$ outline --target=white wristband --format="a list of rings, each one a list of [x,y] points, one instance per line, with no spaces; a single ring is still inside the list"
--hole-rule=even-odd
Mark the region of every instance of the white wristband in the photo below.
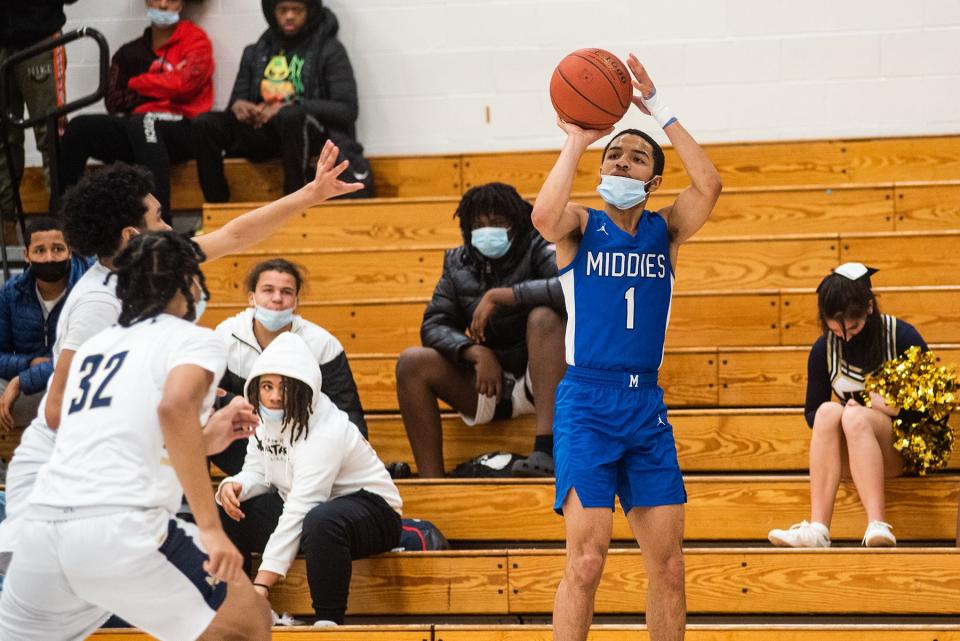
[[[654,88],[654,93],[648,98],[644,98],[641,94],[641,100],[644,105],[650,112],[652,116],[663,129],[677,120],[672,111],[663,101],[660,94]]]

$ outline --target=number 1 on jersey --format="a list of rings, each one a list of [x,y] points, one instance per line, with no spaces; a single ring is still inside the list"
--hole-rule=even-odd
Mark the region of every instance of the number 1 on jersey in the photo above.
[[[633,330],[635,325],[634,315],[634,295],[635,287],[631,287],[625,292],[624,297],[626,301],[626,330]]]

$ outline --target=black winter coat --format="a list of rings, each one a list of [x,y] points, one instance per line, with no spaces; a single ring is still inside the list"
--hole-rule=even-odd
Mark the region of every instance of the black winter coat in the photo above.
[[[257,103],[261,102],[260,83],[267,65],[271,58],[282,50],[298,53],[305,61],[301,74],[304,85],[303,97],[299,101],[306,111],[315,118],[326,128],[335,132],[331,137],[339,144],[344,136],[352,140],[356,139],[355,124],[358,114],[358,99],[356,81],[346,50],[337,37],[339,27],[337,19],[331,10],[321,6],[320,0],[308,0],[308,20],[297,37],[292,39],[284,37],[277,25],[273,10],[278,0],[263,0],[262,4],[265,18],[270,26],[255,43],[244,49],[228,107],[239,99]]]
[[[73,4],[78,0],[33,0],[26,2],[15,0],[3,0],[0,4],[0,48],[26,48],[58,32],[65,25],[66,17],[64,11],[64,4]]]
[[[499,307],[486,328],[484,345],[493,350],[504,369],[520,376],[526,364],[526,320],[530,309],[539,306],[548,306],[565,315],[564,297],[557,273],[555,249],[534,230],[524,239],[515,239],[509,252],[501,259],[490,261],[467,244],[445,252],[443,272],[425,312],[421,330],[421,344],[437,350],[452,362],[466,366],[462,351],[476,342],[465,334],[481,297],[491,288],[512,287],[518,305],[511,307]]]

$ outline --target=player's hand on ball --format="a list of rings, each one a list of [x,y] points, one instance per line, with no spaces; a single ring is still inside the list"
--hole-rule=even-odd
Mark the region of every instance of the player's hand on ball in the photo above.
[[[303,188],[309,191],[313,197],[315,202],[319,203],[338,196],[359,191],[365,187],[362,182],[343,182],[339,177],[349,166],[349,161],[345,160],[336,165],[336,161],[339,156],[339,148],[329,140],[327,140],[320,154],[316,169],[316,174],[314,179]]]
[[[243,575],[243,557],[219,526],[215,529],[201,529],[199,533],[202,544],[208,555],[208,559],[204,564],[204,570],[212,577],[222,582],[232,583],[238,581]]]
[[[647,72],[634,53],[630,53],[626,63],[634,77],[632,83],[634,87],[639,93],[633,96],[632,101],[644,114],[651,115],[649,110],[642,100],[652,97],[656,90],[652,80]]]
[[[558,127],[566,133],[568,137],[578,139],[582,141],[585,147],[590,145],[613,132],[614,128],[612,126],[602,130],[596,130],[584,129],[572,123],[567,122],[558,116],[557,121]]]
[[[229,517],[238,522],[243,519],[245,515],[240,508],[239,496],[242,491],[242,487],[240,483],[231,482],[225,483],[221,486],[219,493],[220,502],[225,512]]]

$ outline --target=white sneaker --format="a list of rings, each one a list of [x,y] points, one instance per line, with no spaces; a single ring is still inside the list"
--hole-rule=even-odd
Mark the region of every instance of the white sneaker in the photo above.
[[[891,547],[896,546],[896,539],[891,531],[892,527],[890,524],[879,521],[871,521],[868,526],[863,537],[862,544],[867,547]]]
[[[806,548],[827,548],[831,546],[829,531],[823,523],[802,521],[801,523],[792,525],[788,530],[777,529],[771,530],[768,534],[768,540],[777,547]]]
[[[313,627],[320,628],[327,628],[338,627],[338,624],[332,621],[326,620],[317,620],[313,625]]]

